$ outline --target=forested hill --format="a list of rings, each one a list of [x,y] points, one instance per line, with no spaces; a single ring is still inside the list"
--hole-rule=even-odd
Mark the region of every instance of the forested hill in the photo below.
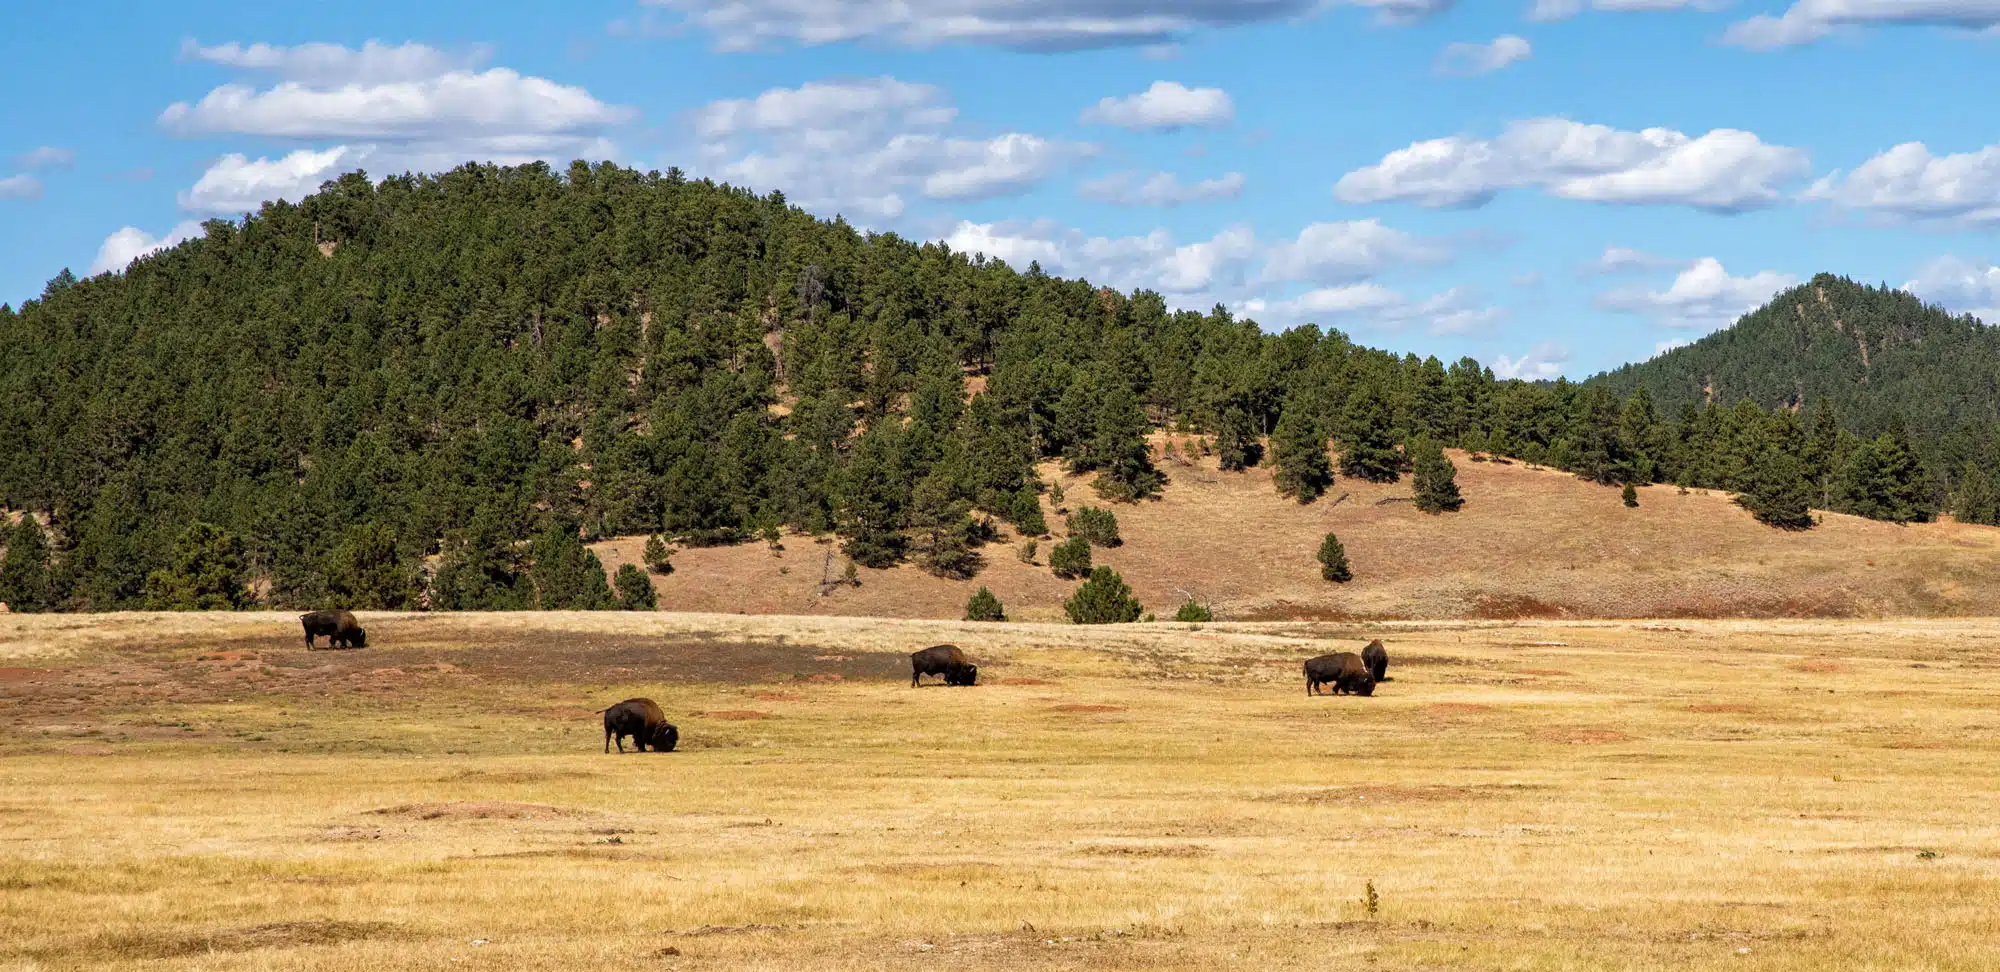
[[[1939,468],[1955,470],[1968,460],[1990,463],[2000,442],[2000,330],[1927,304],[1905,291],[1863,285],[1845,278],[1822,274],[1803,286],[1788,290],[1729,328],[1640,364],[1627,365],[1598,378],[1622,398],[1642,386],[1667,410],[1713,402],[1726,406],[1747,398],[1766,407],[1809,408],[1825,402],[1835,407],[1848,427],[1869,436],[1904,422],[1918,451]]]
[[[1312,503],[1340,476],[1393,481],[1415,462],[1421,476],[1449,473],[1434,442],[1517,456],[1605,484],[1668,481],[1746,491],[1759,518],[1790,528],[1810,526],[1806,503],[1884,519],[1928,519],[1944,497],[1948,476],[1916,464],[1894,430],[1873,441],[1746,404],[1677,414],[1597,385],[1501,383],[1476,362],[1398,357],[1307,326],[1276,335],[1226,313],[1169,312],[1157,293],[1125,294],[818,219],[769,196],[680,177],[577,163],[566,171],[469,165],[438,176],[344,177],[298,204],[278,203],[116,272],[82,280],[58,273],[40,298],[0,311],[0,514],[8,518],[0,596],[17,610],[274,606],[489,608],[608,606],[613,598],[584,540],[655,533],[683,546],[774,540],[782,529],[839,537],[845,557],[865,569],[912,561],[943,577],[975,577],[999,521],[1031,536],[1046,532],[1037,462],[1058,458],[1112,501],[1143,501],[1163,488],[1148,435],[1161,424],[1196,436],[1228,472],[1266,461],[1284,494]],[[651,596],[641,575],[619,582],[632,604]],[[1886,337],[1869,351],[1873,369],[1894,351]],[[1983,523],[2000,514],[1974,490]]]

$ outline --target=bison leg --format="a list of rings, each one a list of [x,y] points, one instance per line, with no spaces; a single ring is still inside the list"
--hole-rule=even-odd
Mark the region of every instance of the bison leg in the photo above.
[[[608,755],[611,750],[612,731],[607,727],[605,731],[604,747],[603,752]]]

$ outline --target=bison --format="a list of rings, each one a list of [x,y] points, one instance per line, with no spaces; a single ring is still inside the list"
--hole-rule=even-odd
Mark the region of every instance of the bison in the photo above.
[[[351,612],[345,610],[312,612],[300,616],[308,650],[314,650],[316,636],[327,636],[330,647],[366,648],[366,631],[359,625]]]
[[[671,752],[676,748],[678,737],[677,727],[667,722],[663,711],[652,699],[640,698],[625,701],[602,711],[605,734],[605,752],[609,753],[615,737],[620,754],[625,753],[625,737],[632,738],[639,752],[645,752],[649,746],[656,752]]]
[[[1336,694],[1372,695],[1375,683],[1361,657],[1351,651],[1316,657],[1304,663],[1304,669],[1309,695],[1317,695],[1322,685],[1333,684]]]
[[[1379,683],[1389,680],[1386,674],[1388,663],[1388,656],[1382,641],[1376,638],[1361,651],[1361,657],[1373,681]]]
[[[963,651],[954,645],[939,645],[912,653],[912,687],[918,687],[921,675],[942,675],[946,685],[959,686],[971,686],[976,683],[977,666],[969,663]]]

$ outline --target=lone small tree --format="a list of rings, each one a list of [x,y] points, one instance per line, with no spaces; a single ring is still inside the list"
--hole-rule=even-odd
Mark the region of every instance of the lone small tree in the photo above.
[[[1317,555],[1323,579],[1335,583],[1344,583],[1352,580],[1352,574],[1344,546],[1334,533],[1327,533]]]
[[[1636,508],[1640,505],[1636,489],[1633,483],[1628,481],[1624,484],[1622,492],[1622,503],[1628,508]]]
[[[25,514],[7,537],[5,559],[0,561],[0,602],[6,603],[12,611],[25,613],[52,609],[55,605],[49,547],[45,533],[34,516]]]
[[[1411,458],[1414,466],[1413,485],[1415,506],[1423,512],[1433,514],[1458,511],[1463,505],[1463,498],[1455,482],[1455,466],[1443,453],[1441,446],[1430,437],[1420,437],[1411,443]]]
[[[984,622],[1004,622],[1006,619],[1003,605],[987,586],[981,586],[969,599],[964,620]]]
[[[661,535],[655,534],[648,537],[644,547],[642,557],[647,570],[653,573],[663,575],[671,574],[674,569],[671,559],[672,552]]]
[[[1788,530],[1806,530],[1815,526],[1809,507],[1813,490],[1806,476],[1802,462],[1789,452],[1777,449],[1767,449],[1751,469],[1749,489],[1736,500],[1760,522],[1775,527]]]
[[[1223,412],[1216,434],[1215,446],[1219,468],[1225,471],[1241,471],[1259,464],[1262,457],[1262,449],[1257,440],[1257,430],[1250,416],[1243,409],[1232,406]]]
[[[1213,618],[1210,608],[1190,597],[1182,603],[1175,617],[1176,622],[1191,623],[1200,623],[1211,622]]]
[[[1083,538],[1095,546],[1109,548],[1120,546],[1122,542],[1116,517],[1112,511],[1102,508],[1085,506],[1066,518],[1066,529],[1071,536]]]
[[[1056,576],[1067,579],[1081,578],[1092,572],[1092,550],[1088,540],[1079,536],[1073,537],[1053,547],[1049,555],[1049,565]]]
[[[1031,536],[1043,536],[1049,532],[1046,520],[1041,507],[1039,496],[1034,486],[1026,485],[1014,494],[1007,516],[1021,534]]]
[[[627,611],[652,611],[657,609],[657,595],[646,572],[635,565],[628,563],[620,566],[615,576],[616,599],[619,609]]]
[[[148,607],[153,610],[180,611],[236,610],[250,605],[251,597],[244,583],[243,547],[236,537],[208,522],[195,522],[176,541],[172,564],[148,575],[146,586]]]
[[[1294,402],[1285,409],[1272,436],[1275,468],[1274,483],[1281,494],[1295,498],[1302,504],[1314,502],[1330,488],[1334,481],[1324,428],[1294,397]]]
[[[1072,624],[1111,624],[1137,622],[1143,613],[1143,607],[1117,572],[1108,566],[1099,566],[1092,570],[1088,579],[1063,606]]]

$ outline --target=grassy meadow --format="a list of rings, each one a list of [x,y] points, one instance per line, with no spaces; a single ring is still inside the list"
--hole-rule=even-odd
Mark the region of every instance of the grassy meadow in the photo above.
[[[365,615],[371,649],[306,653],[292,615],[0,616],[0,969],[967,969],[1992,970],[2000,958],[2000,624],[1978,620],[1159,624],[1096,628],[843,618],[667,614]],[[1389,644],[1392,678],[1371,698],[1307,698],[1298,665],[1325,650],[1356,650],[1373,636]],[[678,753],[605,756],[596,709],[641,694],[658,700],[683,732]],[[948,640],[981,663],[978,688],[909,688],[906,653]]]

